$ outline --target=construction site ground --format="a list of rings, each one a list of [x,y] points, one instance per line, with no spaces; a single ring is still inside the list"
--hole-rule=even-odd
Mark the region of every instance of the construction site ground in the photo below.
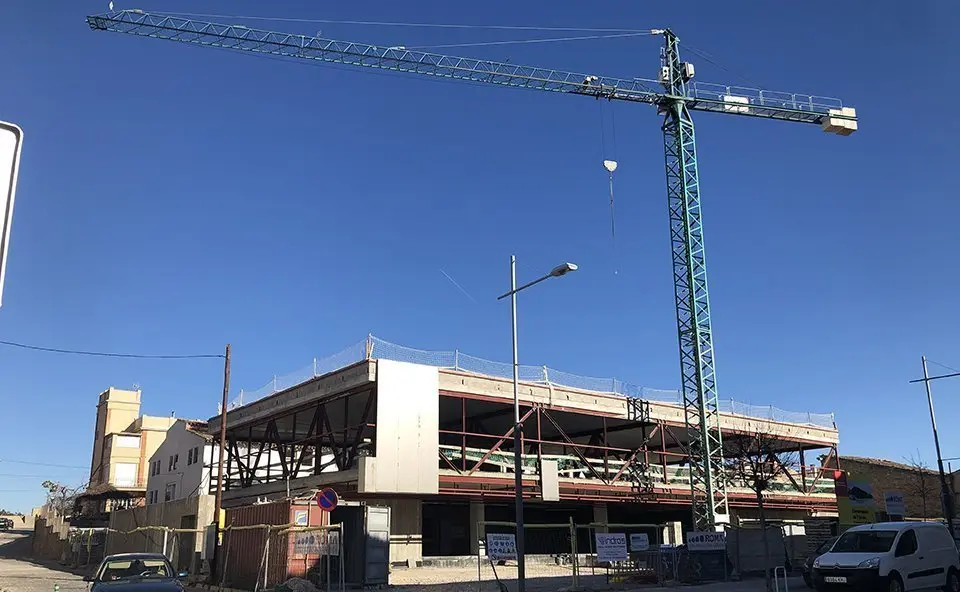
[[[31,547],[30,532],[26,530],[0,531],[0,592],[50,592],[58,584],[60,592],[84,592],[89,589],[81,574],[53,562],[31,560],[30,555]],[[488,564],[481,568],[479,582],[476,568],[442,568],[430,567],[394,570],[391,575],[392,589],[396,592],[499,592],[492,568]],[[588,590],[616,590],[623,592],[630,590],[698,590],[704,592],[763,592],[764,584],[763,579],[754,579],[737,582],[723,582],[693,586],[674,586],[667,588],[648,586],[633,588],[620,585],[608,585],[605,572],[586,569],[581,575],[580,586]],[[544,565],[529,565],[527,571],[527,589],[531,592],[557,592],[571,589],[571,570],[569,566]],[[508,590],[516,590],[516,566],[497,566],[497,575]],[[801,578],[793,577],[789,579],[789,589],[804,590]]]

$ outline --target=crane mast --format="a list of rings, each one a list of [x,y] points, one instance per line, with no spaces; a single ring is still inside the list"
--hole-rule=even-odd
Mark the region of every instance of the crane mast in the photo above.
[[[692,110],[820,125],[824,131],[846,136],[857,130],[856,111],[831,98],[693,82],[694,66],[680,60],[678,37],[669,29],[652,30],[664,38],[659,79],[619,78],[430,53],[397,46],[387,47],[251,28],[133,10],[123,10],[87,17],[87,24],[93,29],[168,40],[194,45],[466,81],[654,105],[663,117],[662,129],[664,144],[671,248],[680,359],[682,400],[687,436],[694,529],[708,530],[727,520],[728,511],[708,289],[694,123],[691,114]]]

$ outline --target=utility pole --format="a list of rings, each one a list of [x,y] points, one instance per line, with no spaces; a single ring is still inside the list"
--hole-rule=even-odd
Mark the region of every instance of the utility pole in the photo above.
[[[940,377],[935,377],[931,378],[928,373],[926,357],[922,356],[923,381],[925,386],[937,458],[941,489],[941,501],[944,514],[951,534],[954,532],[954,501],[945,474],[933,404],[930,381]]]
[[[227,344],[225,350],[224,374],[219,431],[219,445],[217,469],[217,486],[215,500],[215,521],[219,524],[222,502],[223,482],[224,478],[223,471],[226,442],[226,417],[227,411],[230,380],[230,369],[231,345]]]
[[[224,478],[224,460],[226,445],[226,421],[230,380],[231,345],[226,343],[225,350],[224,375],[220,417],[217,471],[217,485],[215,499],[214,526],[215,537],[214,554],[211,569],[211,573],[214,577],[218,575],[218,564],[221,510]]]

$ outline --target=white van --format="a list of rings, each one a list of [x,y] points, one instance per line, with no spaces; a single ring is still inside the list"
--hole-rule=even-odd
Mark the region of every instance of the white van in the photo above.
[[[895,592],[933,588],[942,588],[947,592],[960,592],[960,553],[948,529],[943,524],[914,522],[890,522],[856,526],[843,533],[829,551],[814,561],[812,578],[817,591],[848,589],[876,590]]]

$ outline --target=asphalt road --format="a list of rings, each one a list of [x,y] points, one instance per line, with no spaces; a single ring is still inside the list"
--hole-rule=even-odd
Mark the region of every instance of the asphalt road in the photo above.
[[[29,561],[30,545],[29,531],[0,531],[0,592],[52,592],[58,583],[60,592],[80,592],[88,589],[80,576]]]

